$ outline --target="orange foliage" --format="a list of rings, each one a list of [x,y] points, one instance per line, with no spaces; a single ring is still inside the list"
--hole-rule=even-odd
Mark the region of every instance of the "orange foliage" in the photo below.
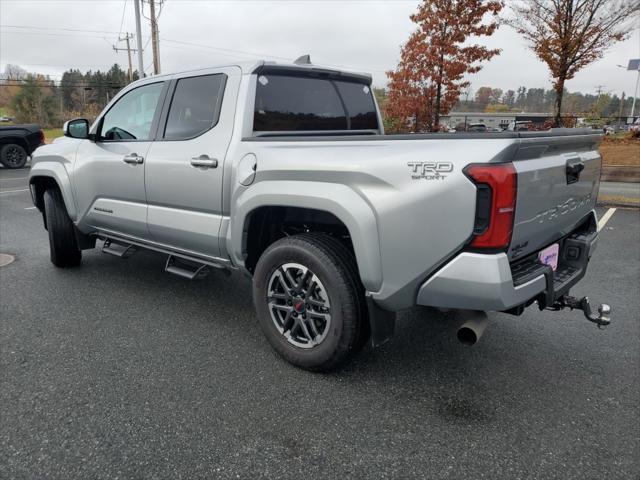
[[[530,47],[541,60],[547,64],[554,82],[553,86],[556,94],[554,125],[561,125],[562,99],[565,81],[573,78],[577,72],[594,61],[603,57],[604,53],[613,43],[625,39],[634,25],[635,18],[640,10],[640,2],[633,0],[521,0],[510,4],[515,17],[506,22],[512,26],[529,41]]]
[[[482,68],[479,62],[488,60],[501,51],[467,43],[470,37],[491,36],[498,26],[497,17],[503,6],[502,1],[466,0],[425,0],[410,19],[419,26],[401,49],[401,59],[395,71],[387,72],[389,80],[388,99],[385,110],[386,115],[392,119],[398,130],[438,131],[440,116],[448,113],[458,99],[462,90],[470,84],[464,80],[465,74],[476,73]],[[489,23],[482,22],[486,13],[492,17]]]

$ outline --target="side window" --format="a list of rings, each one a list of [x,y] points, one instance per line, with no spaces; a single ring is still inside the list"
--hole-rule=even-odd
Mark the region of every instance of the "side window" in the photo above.
[[[224,73],[179,79],[171,103],[163,139],[178,140],[193,138],[217,125],[226,77]]]
[[[343,106],[336,90],[329,80],[324,79],[265,74],[258,76],[254,114],[254,131],[297,131],[342,130],[347,129],[347,120]]]
[[[102,140],[149,140],[151,133],[151,128],[158,103],[163,87],[163,82],[140,86],[127,93],[115,103],[103,118],[101,136]]]
[[[334,82],[344,102],[350,121],[350,130],[373,130],[378,129],[378,122],[376,110],[370,86],[359,83],[339,81]]]

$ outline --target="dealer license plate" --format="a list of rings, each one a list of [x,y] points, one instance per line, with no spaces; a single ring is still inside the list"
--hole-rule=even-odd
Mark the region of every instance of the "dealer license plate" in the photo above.
[[[538,257],[541,263],[551,266],[552,270],[554,271],[557,269],[559,252],[559,244],[555,243],[546,248],[539,252]]]

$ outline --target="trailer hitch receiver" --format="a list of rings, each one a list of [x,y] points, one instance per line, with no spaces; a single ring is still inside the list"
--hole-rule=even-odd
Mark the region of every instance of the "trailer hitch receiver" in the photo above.
[[[564,295],[558,299],[549,307],[546,309],[557,311],[561,310],[565,308],[581,310],[587,319],[597,325],[601,329],[610,324],[611,320],[610,317],[611,307],[607,304],[601,304],[598,308],[598,313],[594,314],[588,297],[584,297],[580,299],[568,295]]]

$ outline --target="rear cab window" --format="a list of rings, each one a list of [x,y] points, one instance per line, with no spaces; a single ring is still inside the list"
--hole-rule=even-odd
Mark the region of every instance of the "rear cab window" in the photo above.
[[[375,131],[379,129],[377,113],[371,89],[368,84],[349,79],[321,78],[280,73],[259,73],[257,78],[253,132],[311,132],[336,131]]]
[[[182,78],[178,80],[172,97],[168,116],[163,136],[164,140],[184,140],[193,138],[198,136],[214,127],[218,121],[226,78],[225,74],[213,74],[193,77]]]

